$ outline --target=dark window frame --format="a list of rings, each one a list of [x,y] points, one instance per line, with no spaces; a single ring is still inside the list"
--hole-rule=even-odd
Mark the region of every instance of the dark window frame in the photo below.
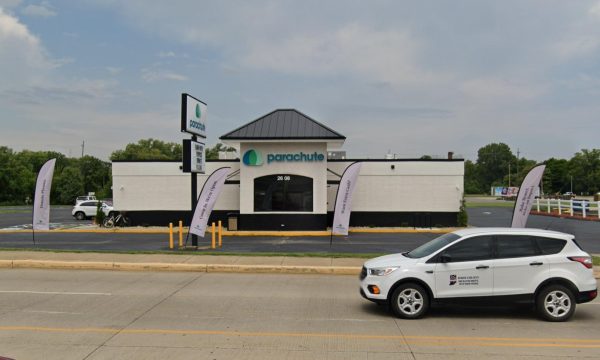
[[[253,183],[253,206],[254,212],[277,212],[294,213],[292,212],[310,213],[314,211],[314,178],[302,175],[290,174],[270,174],[254,178]],[[262,188],[257,188],[257,185],[262,185]]]
[[[489,250],[488,248],[489,253],[487,258],[472,259],[466,260],[460,260],[456,261],[451,259],[451,261],[446,263],[472,262],[477,261],[484,261],[493,260],[495,255],[495,237],[492,235],[476,235],[462,240],[456,243],[452,244],[445,249],[439,252],[434,258],[436,263],[440,263],[441,256],[445,254],[450,250],[455,247],[462,245],[466,242],[476,239],[484,237],[489,237]]]
[[[506,234],[495,234],[494,237],[494,244],[493,248],[494,252],[494,259],[498,260],[503,259],[525,258],[527,257],[540,256],[544,255],[542,251],[534,236],[530,235]],[[511,238],[522,237],[527,237],[534,251],[533,254],[522,255],[500,256],[498,251],[499,247],[499,237]]]

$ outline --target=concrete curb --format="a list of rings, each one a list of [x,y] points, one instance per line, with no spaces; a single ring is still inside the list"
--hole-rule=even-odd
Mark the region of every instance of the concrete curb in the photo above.
[[[117,262],[79,261],[28,260],[0,260],[0,268],[9,269],[23,269],[27,268],[40,269],[52,269],[93,270],[132,271],[154,271],[177,272],[234,273],[289,274],[339,275],[352,275],[356,276],[361,272],[361,267],[353,266],[295,266],[273,265],[246,265],[224,264],[196,264],[174,263],[139,263]],[[594,277],[600,280],[600,270],[594,268]]]
[[[236,265],[214,264],[150,263],[101,262],[89,261],[63,261],[41,260],[0,260],[0,268],[9,269],[22,269],[26,268],[41,269],[52,269],[93,270],[134,271],[200,272],[215,273],[256,273],[291,274],[359,275],[361,267],[325,266],[302,266],[256,265]]]

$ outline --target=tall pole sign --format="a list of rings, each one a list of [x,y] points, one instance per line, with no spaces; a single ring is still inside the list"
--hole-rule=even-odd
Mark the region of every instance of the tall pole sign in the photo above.
[[[196,98],[186,93],[182,93],[181,98],[181,131],[192,134],[191,140],[184,140],[184,147],[183,168],[188,169],[191,174],[191,213],[193,214],[197,204],[197,172],[204,173],[204,143],[198,141],[198,137],[205,139],[206,135],[207,104]],[[192,233],[192,246],[198,247],[198,236]],[[187,146],[188,154],[185,154]],[[191,155],[193,151],[195,156]]]

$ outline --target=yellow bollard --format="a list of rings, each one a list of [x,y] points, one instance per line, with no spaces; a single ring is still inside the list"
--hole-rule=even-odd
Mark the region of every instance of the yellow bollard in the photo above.
[[[212,226],[212,238],[211,249],[215,249],[215,224],[213,221]]]
[[[181,219],[179,222],[179,246],[180,248],[183,247],[183,227]]]
[[[172,249],[173,249],[174,246],[173,241],[173,223],[169,223],[169,232],[170,230],[169,237],[169,248]]]
[[[218,222],[218,245],[220,249],[222,246],[222,223],[220,219]]]

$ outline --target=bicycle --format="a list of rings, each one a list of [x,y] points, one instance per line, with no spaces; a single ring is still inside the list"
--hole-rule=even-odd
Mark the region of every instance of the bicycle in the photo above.
[[[113,228],[114,226],[125,227],[130,225],[130,219],[124,215],[122,214],[114,215],[114,214],[104,219],[103,224],[104,227],[109,228]]]

